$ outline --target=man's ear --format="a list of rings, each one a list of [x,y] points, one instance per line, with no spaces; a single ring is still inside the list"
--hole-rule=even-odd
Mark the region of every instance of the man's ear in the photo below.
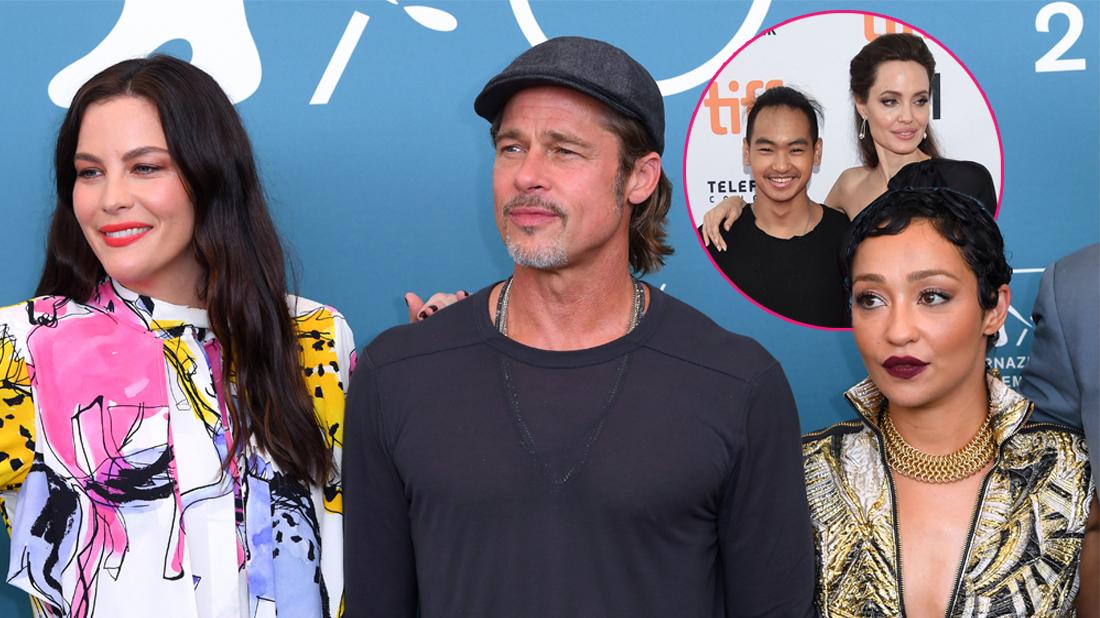
[[[640,204],[650,197],[656,189],[662,175],[661,156],[655,152],[651,152],[638,158],[635,162],[632,170],[624,188],[624,198],[631,204]]]

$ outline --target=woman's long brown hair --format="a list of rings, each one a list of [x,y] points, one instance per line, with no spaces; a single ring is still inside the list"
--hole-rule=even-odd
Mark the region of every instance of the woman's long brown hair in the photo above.
[[[296,479],[320,486],[331,472],[332,463],[302,375],[298,337],[287,307],[286,264],[283,249],[265,202],[249,140],[236,110],[213,78],[189,63],[161,54],[150,58],[122,61],[95,76],[78,90],[59,130],[55,154],[57,200],[48,235],[45,263],[36,293],[87,300],[106,273],[83,236],[73,210],[72,194],[76,177],[74,157],[83,116],[88,106],[121,96],[141,97],[156,107],[172,159],[180,171],[196,212],[193,249],[206,278],[198,295],[205,301],[212,329],[222,348],[222,384],[235,383],[237,398],[225,398],[235,439],[229,459],[241,453],[252,437],[283,471]]]

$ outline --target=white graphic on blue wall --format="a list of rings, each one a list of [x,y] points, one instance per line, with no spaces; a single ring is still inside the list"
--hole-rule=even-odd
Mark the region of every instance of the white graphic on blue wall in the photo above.
[[[122,60],[147,56],[170,41],[185,40],[192,49],[191,63],[209,73],[225,91],[233,103],[239,103],[255,93],[262,79],[261,59],[245,15],[244,0],[125,0],[119,19],[104,39],[91,51],[57,73],[49,83],[48,94],[56,105],[67,108],[80,86],[97,73]],[[658,80],[662,94],[668,96],[689,90],[709,80],[730,55],[757,33],[770,7],[771,0],[754,0],[736,32],[723,48],[702,64],[679,75]],[[329,102],[370,19],[365,13],[354,11],[309,101],[309,105],[323,105]],[[400,5],[398,0],[386,0],[389,4],[401,7],[408,16],[423,27],[440,32],[450,32],[458,27],[458,19],[446,10],[424,5]],[[540,26],[528,0],[509,0],[517,24],[530,44],[535,45],[548,39]]]
[[[354,11],[309,102],[310,105],[323,105],[327,104],[340,80],[369,20],[369,16],[358,11]],[[401,8],[417,23],[432,30],[443,32],[453,31],[458,25],[457,19],[450,13],[433,7],[418,5],[409,5]],[[386,0],[393,5],[398,5],[398,0]]]
[[[122,60],[147,56],[169,41],[184,40],[190,45],[192,52],[191,62],[211,75],[220,85],[234,103],[247,99],[258,89],[262,75],[261,60],[246,18],[243,0],[126,0],[118,21],[101,43],[86,55],[61,70],[49,83],[48,94],[55,105],[67,107],[80,86],[100,71]]]
[[[1010,387],[1018,389],[1021,381],[1022,371],[1029,361],[1032,336],[1035,324],[1014,306],[1010,305],[1008,317],[998,332],[993,349],[987,357],[987,366],[998,371],[1002,380]],[[1014,268],[1013,273],[1013,287],[1024,288],[1022,277],[1041,275],[1044,268]],[[1034,280],[1027,282],[1033,284]]]
[[[693,69],[676,76],[657,80],[663,96],[668,96],[687,91],[710,80],[732,54],[751,39],[759,30],[771,4],[771,0],[752,0],[751,6],[737,31],[725,46],[707,61]],[[538,22],[528,0],[510,0],[510,4],[517,23],[529,43],[534,46],[548,39]]]

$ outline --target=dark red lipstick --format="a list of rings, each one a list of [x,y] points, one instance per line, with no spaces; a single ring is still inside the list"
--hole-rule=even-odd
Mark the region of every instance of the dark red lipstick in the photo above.
[[[900,357],[896,356],[891,356],[882,363],[885,370],[893,377],[907,380],[919,375],[926,367],[929,364],[915,357],[907,356]]]

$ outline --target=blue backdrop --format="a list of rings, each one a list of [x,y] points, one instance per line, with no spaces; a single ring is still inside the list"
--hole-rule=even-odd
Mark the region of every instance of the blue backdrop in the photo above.
[[[405,317],[403,291],[474,290],[503,277],[511,268],[491,219],[491,150],[486,123],[474,115],[471,102],[485,81],[529,45],[512,10],[526,2],[423,0],[427,9],[407,0],[248,2],[244,10],[262,69],[257,86],[238,104],[254,142],[276,220],[300,266],[300,294],[337,306],[347,315],[361,344]],[[1030,311],[1043,265],[1099,238],[1100,141],[1099,4],[1094,0],[1068,2],[939,2],[651,1],[557,2],[533,0],[530,9],[546,35],[576,34],[606,39],[629,51],[660,78],[682,74],[702,65],[726,45],[756,5],[766,27],[801,14],[829,9],[856,9],[890,14],[933,35],[965,62],[987,94],[999,122],[1006,157],[1001,221],[1015,269],[1013,315],[994,358],[1011,380],[1025,361],[1031,340]],[[52,197],[51,143],[64,110],[51,100],[49,85],[53,77],[100,45],[123,13],[124,2],[14,2],[0,2],[0,106],[0,190],[8,267],[0,288],[0,303],[15,303],[31,294],[37,280]],[[728,286],[710,265],[694,237],[682,190],[676,191],[670,219],[670,237],[678,253],[649,281],[704,311],[726,328],[756,337],[782,362],[794,389],[805,431],[850,416],[838,393],[864,375],[849,334],[802,329],[761,312]],[[686,91],[667,96],[666,171],[681,190],[682,152],[687,126],[708,75]],[[161,50],[187,58],[206,52],[210,38],[182,33],[156,43]],[[24,595],[5,586],[0,592],[0,617],[30,616]],[[197,14],[206,4],[187,1],[163,4]],[[248,55],[222,54],[218,62],[230,68]],[[7,572],[7,538],[0,539],[0,571]],[[318,85],[330,64],[328,103]],[[332,59],[339,46],[346,54],[343,72]],[[846,67],[836,67],[837,79],[845,79]]]

